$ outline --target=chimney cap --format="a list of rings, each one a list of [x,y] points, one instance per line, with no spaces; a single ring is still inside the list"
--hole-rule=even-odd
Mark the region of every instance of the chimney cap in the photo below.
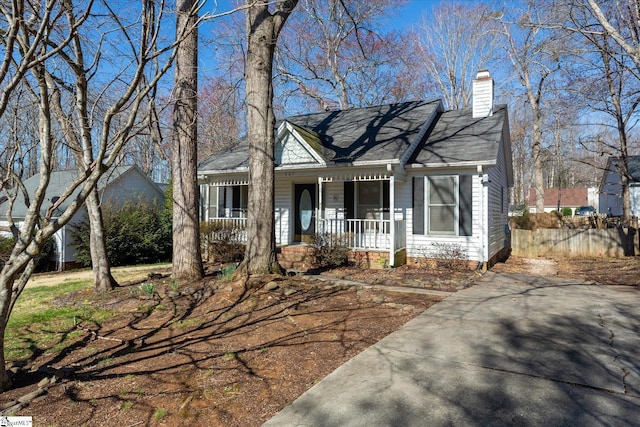
[[[480,80],[481,79],[489,79],[491,78],[489,70],[483,69],[484,70],[479,70],[477,74],[476,79]]]

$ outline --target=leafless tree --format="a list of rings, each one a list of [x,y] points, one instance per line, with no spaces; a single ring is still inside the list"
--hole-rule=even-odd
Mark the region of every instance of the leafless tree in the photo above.
[[[197,91],[198,52],[197,9],[193,9],[198,0],[180,0],[178,4],[177,23],[178,35],[184,33],[185,37],[177,48],[174,77],[173,142],[172,158],[173,210],[173,277],[178,280],[187,279],[201,279],[204,274],[200,246],[199,223],[199,196],[197,180]]]
[[[629,186],[631,179],[628,168],[628,158],[630,154],[630,132],[639,121],[640,89],[640,52],[638,45],[640,34],[639,10],[640,5],[637,1],[605,2],[598,4],[592,1],[565,0],[556,7],[562,12],[558,26],[580,36],[583,48],[580,57],[583,72],[578,87],[593,117],[608,117],[610,121],[601,123],[614,129],[617,136],[607,135],[610,139],[601,141],[597,148],[604,154],[618,158],[615,164],[621,177],[623,223],[628,224],[631,218],[631,204]]]
[[[274,185],[275,173],[274,155],[275,137],[275,118],[273,110],[273,58],[278,37],[287,19],[297,4],[297,0],[279,0],[274,2],[267,0],[248,0],[246,14],[247,54],[245,81],[248,110],[249,176],[249,185],[247,223],[247,235],[252,237],[247,242],[244,260],[239,267],[239,273],[251,275],[283,271],[276,258]]]
[[[516,16],[504,14],[501,20],[502,28],[500,33],[504,41],[505,50],[513,67],[514,72],[525,91],[527,103],[531,114],[531,156],[534,168],[533,187],[535,191],[535,204],[537,212],[544,212],[544,187],[543,164],[545,156],[543,148],[543,106],[544,98],[550,94],[553,74],[560,69],[559,39],[563,36],[545,26],[548,11],[535,1],[531,0],[527,2],[525,9],[515,11]]]
[[[411,51],[416,57],[420,66],[416,70],[416,74],[434,83],[434,95],[442,97],[445,107],[451,109],[462,109],[471,107],[471,86],[478,70],[489,68],[492,62],[497,59],[495,37],[492,29],[495,25],[494,12],[485,4],[472,4],[455,1],[442,3],[434,7],[429,20],[425,19],[411,35],[412,47]]]
[[[218,76],[206,78],[204,83],[201,87],[198,98],[200,102],[198,110],[199,128],[199,153],[204,159],[214,152],[229,146],[238,141],[241,130],[241,120],[244,116],[242,110],[245,106],[240,97],[239,88],[223,77]]]
[[[46,241],[72,218],[89,197],[99,180],[117,161],[123,147],[135,131],[139,110],[152,89],[169,70],[173,60],[173,40],[165,45],[158,45],[166,7],[164,3],[143,1],[127,4],[128,10],[111,11],[108,2],[95,3],[91,0],[74,4],[67,0],[50,0],[40,3],[15,0],[10,3],[0,1],[0,11],[5,18],[0,24],[3,35],[3,61],[0,67],[0,116],[4,116],[7,105],[20,84],[27,85],[37,101],[39,140],[39,183],[34,193],[29,194],[10,164],[3,170],[2,185],[8,207],[6,221],[15,239],[15,245],[6,263],[0,268],[0,366],[4,366],[4,332],[12,309],[33,271],[38,257]],[[58,137],[64,138],[64,132],[56,133],[63,126],[62,119],[56,116],[51,100],[55,92],[72,86],[74,115],[65,119],[75,123],[74,131],[81,146],[83,162],[73,183],[49,205],[45,198],[59,144]],[[19,196],[29,208],[24,218],[17,224],[12,215],[12,207]],[[103,95],[108,92],[119,94],[107,107],[99,111],[93,107],[104,100]],[[4,369],[0,369],[0,392],[10,387],[10,381]],[[163,64],[150,74],[150,68],[156,58]],[[121,126],[113,126],[116,117],[122,117]],[[106,26],[110,31],[96,33]],[[91,98],[89,86],[93,88]]]
[[[602,27],[598,32],[607,35],[612,38],[633,62],[639,74],[640,72],[640,2],[637,0],[608,0],[597,2],[594,0],[586,0],[593,15]],[[585,28],[585,34],[594,30],[589,30]]]
[[[372,105],[390,101],[398,60],[398,54],[402,49],[398,35],[392,33],[386,34],[376,30],[381,20],[388,16],[398,7],[404,4],[406,0],[372,0],[365,2],[354,0],[302,0],[299,6],[299,11],[283,31],[276,55],[278,90],[289,104],[301,103],[306,111],[333,108],[345,109],[350,107]]]

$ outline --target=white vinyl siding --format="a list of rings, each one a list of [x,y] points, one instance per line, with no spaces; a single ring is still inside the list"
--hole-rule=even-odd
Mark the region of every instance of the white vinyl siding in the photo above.
[[[487,219],[487,251],[485,255],[485,261],[489,260],[503,248],[510,245],[509,239],[508,214],[508,199],[507,201],[508,194],[504,158],[502,145],[498,153],[496,166],[488,169],[487,173],[489,180],[486,191],[488,198],[486,205]]]
[[[427,214],[426,210],[427,198],[424,199],[424,206],[417,212],[418,218],[414,218],[415,212],[413,192],[414,188],[414,180],[418,180],[427,188],[427,181],[423,171],[421,176],[417,170],[403,182],[398,183],[395,193],[396,219],[405,219],[407,240],[406,241],[407,257],[411,259],[434,256],[435,245],[455,245],[461,248],[467,259],[472,260],[479,260],[482,252],[481,232],[479,216],[480,208],[480,198],[479,193],[482,188],[479,177],[470,170],[458,169],[451,169],[451,173],[439,176],[449,176],[458,175],[467,181],[464,185],[459,177],[459,184],[468,187],[469,194],[464,204],[468,206],[464,210],[473,214],[466,216],[466,221],[471,222],[466,228],[465,235],[429,235],[426,231]],[[422,225],[422,230],[415,230],[415,220]],[[462,228],[458,224],[458,231]],[[422,192],[427,192],[425,187]]]
[[[294,137],[288,132],[286,136],[282,141],[276,141],[275,152],[275,161],[277,165],[305,164],[312,163],[317,163],[317,161],[309,151]]]

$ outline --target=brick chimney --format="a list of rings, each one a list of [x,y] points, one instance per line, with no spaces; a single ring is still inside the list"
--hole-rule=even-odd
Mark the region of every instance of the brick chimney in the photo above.
[[[472,117],[475,118],[487,117],[493,115],[493,96],[494,82],[488,70],[480,70],[473,82],[472,89],[473,93],[472,108]]]

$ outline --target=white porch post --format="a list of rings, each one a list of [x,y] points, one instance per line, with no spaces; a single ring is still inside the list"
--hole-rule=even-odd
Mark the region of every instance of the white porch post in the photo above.
[[[210,216],[209,208],[210,206],[210,190],[211,186],[209,184],[205,185],[205,191],[203,196],[204,210],[204,218],[201,219],[204,221],[208,221]]]
[[[318,176],[318,207],[316,215],[316,231],[317,233],[324,232],[324,230],[320,230],[321,218],[323,211],[323,196],[322,198],[323,192],[323,180],[322,176]]]
[[[389,215],[390,219],[390,238],[389,261],[389,266],[394,268],[395,260],[395,200],[395,182],[394,175],[391,175],[389,179],[389,201],[390,205],[389,207],[390,211]]]

